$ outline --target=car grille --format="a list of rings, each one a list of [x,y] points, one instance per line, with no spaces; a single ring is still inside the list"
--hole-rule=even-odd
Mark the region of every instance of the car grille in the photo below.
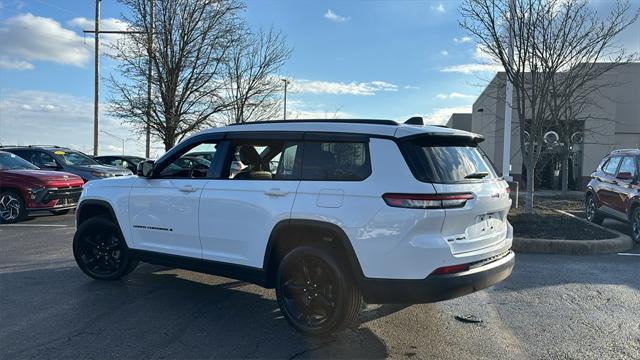
[[[42,199],[42,203],[47,203],[52,200],[59,199],[57,206],[68,205],[72,205],[77,203],[80,197],[82,191],[82,187],[69,187],[63,188],[51,189],[47,191]]]

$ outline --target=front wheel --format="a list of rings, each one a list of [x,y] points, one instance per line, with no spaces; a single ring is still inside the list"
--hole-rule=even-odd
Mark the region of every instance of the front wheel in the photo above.
[[[318,336],[323,336],[331,334],[340,330],[354,322],[357,317],[362,306],[362,298],[360,293],[345,265],[336,258],[329,249],[310,246],[304,246],[295,249],[288,253],[282,260],[279,266],[277,275],[276,288],[277,301],[281,311],[288,322],[297,330],[305,335]]]
[[[637,243],[640,243],[640,206],[637,206],[632,213],[631,219],[632,233],[633,240]]]
[[[27,213],[24,201],[21,195],[17,192],[13,190],[7,190],[0,193],[0,223],[13,223],[18,222],[26,218]]]
[[[585,211],[586,219],[590,222],[600,225],[604,222],[604,216],[600,215],[597,209],[597,204],[595,199],[593,195],[588,195],[585,202]]]
[[[130,257],[129,250],[116,224],[108,219],[101,217],[96,217],[86,220],[78,229],[74,237],[73,244],[73,251],[75,260],[82,271],[87,275],[98,280],[116,280],[132,271],[138,262]]]

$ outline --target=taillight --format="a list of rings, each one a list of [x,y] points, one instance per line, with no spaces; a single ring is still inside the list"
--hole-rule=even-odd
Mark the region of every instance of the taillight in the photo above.
[[[459,265],[455,265],[443,267],[437,269],[432,272],[431,275],[439,275],[456,273],[468,270],[470,265],[466,264],[461,264]]]
[[[473,194],[469,193],[443,194],[405,194],[389,193],[382,196],[387,205],[394,207],[424,209],[433,209],[456,208],[464,207],[467,201],[473,199]]]

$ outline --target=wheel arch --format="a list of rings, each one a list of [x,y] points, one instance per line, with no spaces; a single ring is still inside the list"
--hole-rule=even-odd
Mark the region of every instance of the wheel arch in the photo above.
[[[82,223],[87,220],[94,217],[99,216],[105,217],[112,221],[117,227],[121,237],[127,242],[115,212],[110,203],[104,200],[90,199],[82,200],[76,209],[76,227],[79,228]]]
[[[328,244],[337,250],[341,250],[340,254],[347,263],[352,274],[358,284],[364,275],[358,259],[349,238],[342,228],[335,224],[323,221],[304,219],[290,219],[281,221],[275,225],[270,235],[263,262],[263,268],[265,273],[266,287],[272,288],[275,283],[275,276],[279,262],[289,250],[298,245],[318,243]],[[304,242],[295,242],[291,239],[299,239],[300,234],[304,234]]]

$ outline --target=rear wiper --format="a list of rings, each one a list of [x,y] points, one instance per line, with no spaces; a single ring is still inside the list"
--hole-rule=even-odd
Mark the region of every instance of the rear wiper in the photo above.
[[[480,179],[484,178],[490,174],[487,172],[476,172],[465,176],[465,179]]]

